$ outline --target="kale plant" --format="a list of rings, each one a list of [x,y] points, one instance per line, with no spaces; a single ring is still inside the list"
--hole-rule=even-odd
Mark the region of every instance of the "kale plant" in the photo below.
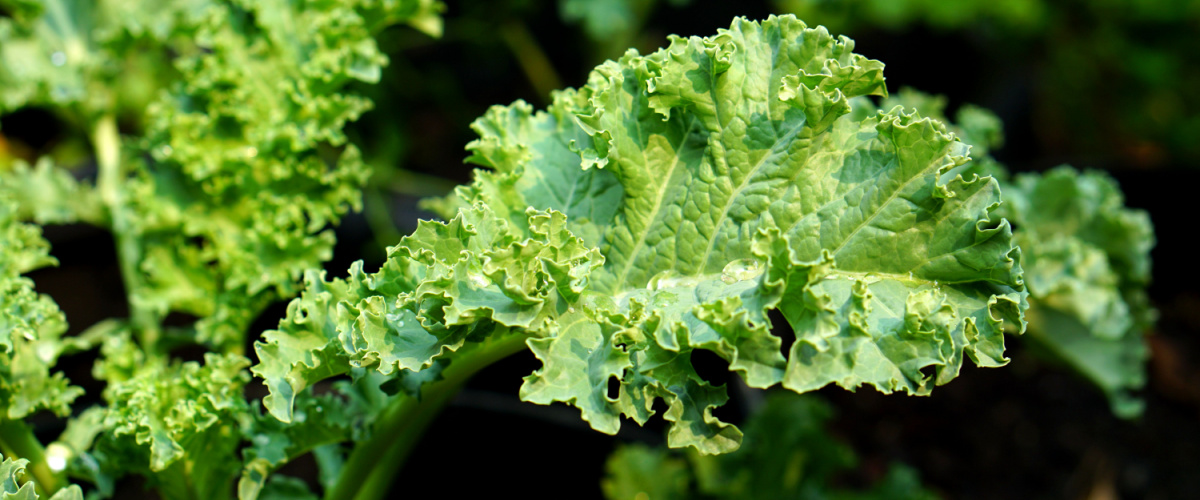
[[[1140,371],[1140,331],[1152,317],[1145,300],[1149,226],[1143,215],[1123,209],[1116,187],[1102,176],[1065,171],[1011,181],[982,150],[992,144],[977,115],[948,125],[937,109],[892,104],[880,62],[854,53],[854,42],[789,16],[738,20],[711,37],[671,37],[667,47],[644,56],[632,50],[595,68],[582,88],[557,91],[544,111],[520,101],[491,109],[471,126],[480,137],[468,145],[475,180],[426,205],[441,216],[394,242],[378,270],[356,262],[344,277],[327,278],[320,266],[331,257],[334,225],[360,205],[370,172],[342,129],[372,106],[351,85],[376,83],[386,59],[373,38],[388,25],[407,24],[437,36],[441,5],[427,0],[94,2],[0,1],[0,113],[34,106],[50,109],[83,132],[97,171],[94,180],[63,168],[57,159],[7,160],[0,176],[0,300],[0,402],[4,492],[32,498],[110,497],[121,479],[138,475],[164,498],[316,498],[308,483],[276,471],[303,456],[313,456],[325,499],[382,498],[424,429],[473,374],[508,355],[528,349],[541,363],[519,389],[524,402],[572,404],[594,430],[615,435],[625,419],[643,425],[663,408],[669,447],[690,449],[697,466],[733,477],[753,453],[713,459],[763,438],[764,424],[748,423],[747,433],[713,415],[729,394],[698,375],[691,354],[702,350],[721,358],[748,387],[806,393],[830,385],[923,395],[954,379],[967,362],[984,368],[1005,365],[1005,336],[1031,329],[1046,346],[1112,393],[1118,409],[1132,408],[1121,392]],[[82,222],[108,229],[114,238],[130,312],[66,337],[66,318],[24,273],[54,262],[36,224]],[[57,364],[64,355],[91,349],[99,353],[92,373],[107,384],[88,406]],[[60,437],[44,444],[26,421],[42,410],[68,420]],[[256,339],[250,327],[271,303],[291,299],[284,319]],[[926,495],[902,469],[893,483],[917,496]],[[830,442],[831,464],[851,464],[847,450]],[[607,492],[633,480],[616,464]],[[172,354],[181,348],[203,349],[203,359],[185,361]],[[270,391],[260,399],[245,396],[254,377]],[[1103,360],[1122,347],[1119,376]],[[794,332],[796,342],[784,349],[780,321]],[[174,312],[196,320],[180,327],[165,320]],[[737,497],[742,492],[706,486],[706,494]],[[679,459],[643,458],[674,470]],[[814,431],[799,417],[795,436]]]

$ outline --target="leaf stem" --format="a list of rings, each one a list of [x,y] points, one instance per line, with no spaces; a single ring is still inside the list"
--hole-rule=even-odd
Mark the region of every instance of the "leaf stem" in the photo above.
[[[110,212],[111,231],[116,241],[118,260],[126,291],[132,324],[141,337],[142,347],[151,353],[160,335],[158,322],[151,311],[142,306],[136,298],[136,294],[141,285],[138,267],[141,262],[141,250],[138,244],[126,202],[123,186],[127,173],[121,168],[120,137],[114,114],[105,114],[96,123],[91,135],[99,169],[97,186],[101,199]]]
[[[386,248],[399,242],[402,235],[396,227],[395,223],[391,216],[389,203],[384,194],[379,188],[369,187],[364,190],[364,211],[366,219],[378,246],[386,255]]]
[[[459,184],[455,181],[434,175],[431,175],[395,167],[387,176],[386,187],[395,193],[423,198],[444,196],[453,191]]]
[[[404,236],[391,214],[391,202],[388,194],[396,194],[419,198],[442,197],[453,190],[458,184],[443,178],[397,168],[386,169],[378,166],[372,166],[376,177],[364,191],[364,212],[369,226],[373,233],[380,249],[386,253],[387,247],[394,245]]]
[[[453,360],[442,373],[443,379],[425,386],[419,399],[400,395],[384,411],[376,422],[374,431],[369,439],[358,444],[348,458],[334,488],[326,491],[325,500],[377,500],[385,497],[395,475],[425,430],[444,406],[456,395],[468,379],[482,368],[525,348],[525,335],[511,334],[493,340]]]
[[[32,475],[36,485],[41,492],[50,496],[60,488],[60,476],[54,472],[47,462],[44,448],[29,426],[20,420],[6,419],[0,422],[0,449],[9,458],[22,458],[30,461],[26,469]]]
[[[518,21],[511,21],[500,26],[499,33],[502,39],[517,59],[518,63],[535,90],[539,99],[548,102],[551,92],[563,87],[561,80],[546,54],[524,24]]]

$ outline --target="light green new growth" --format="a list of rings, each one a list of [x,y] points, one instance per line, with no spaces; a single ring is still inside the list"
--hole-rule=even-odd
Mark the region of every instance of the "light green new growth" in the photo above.
[[[655,398],[665,400],[671,447],[691,446],[706,454],[733,451],[742,432],[711,414],[728,396],[695,373],[689,357],[696,348],[715,352],[753,387],[783,386],[802,393],[833,383],[852,389],[867,383],[882,391],[924,394],[955,377],[966,357],[982,367],[1003,365],[1003,322],[1023,331],[1024,284],[1009,225],[989,214],[1000,201],[996,180],[956,175],[969,166],[966,148],[938,122],[897,111],[863,116],[850,115],[852,97],[885,94],[881,63],[853,54],[853,42],[788,16],[753,22],[740,19],[711,38],[672,38],[670,47],[644,57],[633,52],[595,68],[584,88],[559,92],[547,111],[536,113],[524,103],[494,108],[472,126],[482,137],[470,145],[470,161],[490,168],[450,198],[433,203],[450,222],[428,222],[392,249],[381,271],[366,275],[357,264],[346,279],[327,281],[310,274],[304,294],[290,305],[288,318],[255,347],[262,362],[253,368],[272,391],[264,404],[281,420],[291,420],[293,398],[317,381],[361,367],[409,378],[494,336],[520,335],[544,366],[524,380],[521,399],[542,404],[558,401],[575,405],[595,430],[616,433],[622,415],[642,424],[652,415]],[[766,312],[778,308],[797,334],[786,357]],[[617,397],[608,396],[609,379],[620,382]]]

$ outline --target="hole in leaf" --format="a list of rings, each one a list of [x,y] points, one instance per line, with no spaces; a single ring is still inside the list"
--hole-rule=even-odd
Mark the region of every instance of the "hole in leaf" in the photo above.
[[[661,397],[654,397],[651,409],[654,415],[658,416],[658,418],[651,419],[646,427],[653,431],[658,431],[661,435],[665,435],[668,424],[663,417],[669,409],[669,406],[665,400]]]
[[[726,422],[739,422],[745,419],[743,412],[739,410],[743,405],[736,390],[730,390],[734,386],[730,385],[727,389],[730,399],[725,404],[711,408],[711,415],[719,420]]]
[[[690,360],[694,369],[703,380],[715,386],[719,386],[723,385],[728,381],[730,376],[728,363],[714,352],[702,349],[693,349],[690,354]]]
[[[617,399],[620,394],[620,379],[615,376],[609,376],[607,383],[607,395],[608,399],[613,400]]]
[[[796,340],[796,337],[790,324],[779,310],[773,309],[768,312],[768,318],[772,327],[772,333],[781,339],[780,353],[787,359],[791,349]]]

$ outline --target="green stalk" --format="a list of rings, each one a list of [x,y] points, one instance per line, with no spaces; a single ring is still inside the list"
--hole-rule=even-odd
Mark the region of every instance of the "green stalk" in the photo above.
[[[396,167],[388,176],[387,185],[390,190],[397,193],[423,198],[444,196],[454,190],[459,184],[454,181],[438,176],[425,174]]]
[[[395,193],[422,198],[441,197],[452,191],[458,184],[452,181],[439,177],[406,170],[402,168],[373,165],[374,177],[364,191],[364,214],[380,250],[386,253],[386,248],[399,242],[404,234],[400,232],[390,212],[390,204],[387,195],[389,191]]]
[[[97,189],[110,214],[111,230],[116,242],[119,265],[126,290],[132,325],[141,337],[142,347],[148,352],[154,352],[153,348],[160,335],[158,322],[153,313],[140,305],[134,296],[141,284],[138,270],[141,260],[141,255],[127,207],[123,185],[127,173],[122,169],[119,134],[114,114],[106,114],[97,121],[92,134],[92,139],[96,154],[98,169]]]
[[[364,191],[364,212],[369,226],[380,249],[386,252],[386,248],[399,242],[403,235],[398,231],[389,211],[388,202],[380,189],[369,187]]]
[[[61,477],[51,469],[47,462],[44,448],[29,426],[20,420],[6,420],[0,421],[0,448],[6,457],[15,459],[22,458],[29,461],[26,471],[32,474],[36,485],[43,494],[51,495],[59,489]]]
[[[563,88],[561,80],[547,56],[524,24],[515,21],[506,23],[500,26],[499,33],[502,39],[517,59],[520,66],[537,93],[538,97],[544,101],[548,102],[551,92]]]
[[[389,172],[375,166],[376,178],[364,191],[364,213],[380,249],[386,252],[386,248],[397,243],[403,237],[390,213],[390,205],[387,195],[387,191],[422,198],[441,197],[452,191],[459,184],[442,178],[397,168]]]
[[[357,445],[342,468],[342,472],[334,488],[326,491],[325,500],[377,500],[385,497],[395,475],[425,430],[441,410],[459,391],[468,379],[482,368],[525,348],[525,337],[521,335],[510,335],[489,342],[470,352],[454,358],[442,373],[443,379],[425,386],[420,400],[405,396],[397,397],[376,421],[374,431],[369,439]]]

